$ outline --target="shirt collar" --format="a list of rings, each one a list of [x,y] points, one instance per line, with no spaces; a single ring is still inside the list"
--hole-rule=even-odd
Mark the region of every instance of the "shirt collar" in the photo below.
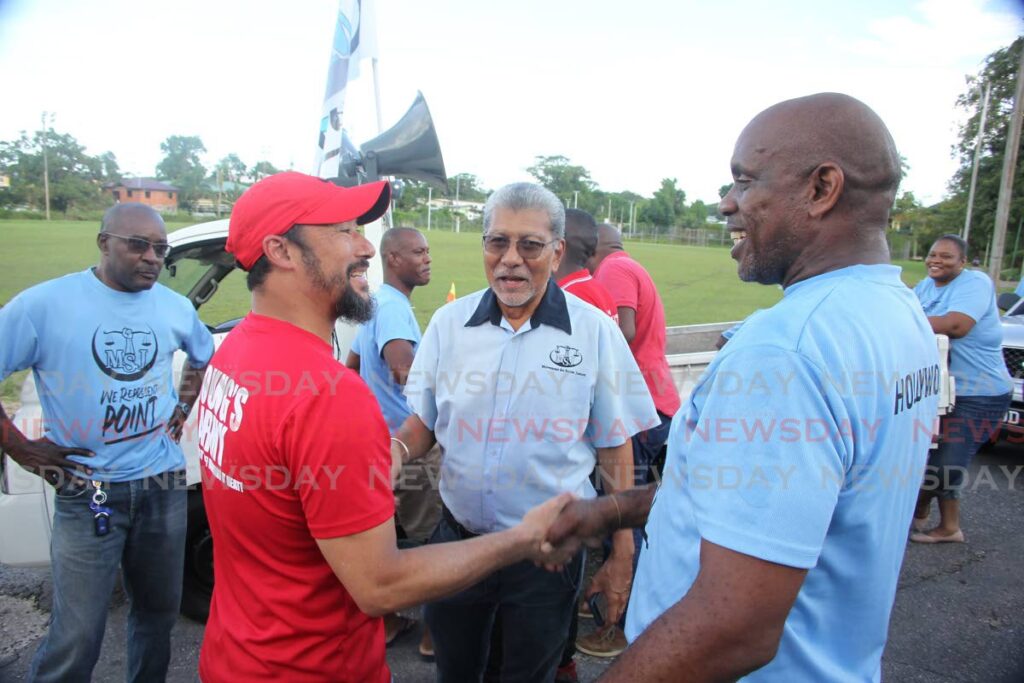
[[[567,275],[556,283],[560,288],[565,289],[568,285],[589,280],[593,278],[588,269],[583,268]]]
[[[531,330],[543,323],[561,330],[568,334],[572,334],[571,324],[564,293],[553,280],[549,278],[545,293],[530,319]],[[475,327],[489,321],[492,325],[499,326],[503,316],[494,292],[488,288],[484,293],[476,309],[464,326],[469,327]]]

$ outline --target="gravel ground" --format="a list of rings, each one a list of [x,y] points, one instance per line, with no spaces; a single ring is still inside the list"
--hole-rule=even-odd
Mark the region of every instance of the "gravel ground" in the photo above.
[[[993,476],[994,488],[981,484],[965,498],[963,523],[968,543],[933,546],[908,545],[891,622],[889,640],[883,659],[883,680],[901,683],[944,683],[948,682],[1019,683],[1024,680],[1024,580],[1021,560],[1024,556],[1024,452],[1001,448],[993,453],[981,454],[972,466],[972,482],[983,482],[977,477],[982,466]],[[0,683],[23,681],[37,643],[44,631],[50,603],[49,571],[45,569],[16,569],[0,566]],[[119,591],[111,601],[104,647],[94,681],[123,681],[125,599]],[[181,617],[173,634],[172,668],[168,680],[174,683],[197,680],[196,665],[204,627]],[[415,683],[435,680],[433,665],[421,661],[417,653],[418,630],[401,637],[388,652],[388,660],[399,683]],[[595,680],[608,664],[604,660],[578,655],[581,682]],[[583,633],[592,627],[590,620],[580,620]]]

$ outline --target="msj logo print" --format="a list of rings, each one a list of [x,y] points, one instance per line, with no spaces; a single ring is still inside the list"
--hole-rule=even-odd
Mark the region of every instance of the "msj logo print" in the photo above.
[[[578,366],[583,361],[583,357],[578,349],[569,346],[559,345],[549,355],[550,360],[555,364],[561,367],[569,368]]]
[[[126,327],[119,330],[104,330],[102,324],[94,333],[92,344],[93,358],[102,372],[116,380],[126,382],[135,381],[145,376],[154,365],[158,354],[158,346],[155,333],[152,329],[138,330]]]

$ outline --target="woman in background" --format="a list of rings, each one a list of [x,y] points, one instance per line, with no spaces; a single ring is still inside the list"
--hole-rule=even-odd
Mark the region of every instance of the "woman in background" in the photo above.
[[[956,401],[953,411],[942,419],[940,444],[931,453],[914,515],[910,541],[921,543],[964,542],[964,535],[960,525],[959,503],[966,468],[973,456],[996,431],[1010,404],[1012,385],[1002,354],[1002,330],[995,302],[995,289],[989,277],[980,271],[965,270],[967,259],[965,242],[958,235],[943,235],[933,244],[925,261],[929,277],[919,283],[915,290],[934,332],[950,337],[950,372],[956,381]],[[937,497],[940,519],[938,526],[927,530],[931,501]]]

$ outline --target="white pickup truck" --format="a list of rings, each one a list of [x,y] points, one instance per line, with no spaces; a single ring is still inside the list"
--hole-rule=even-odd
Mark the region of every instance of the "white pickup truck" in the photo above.
[[[22,469],[5,456],[0,456],[0,563],[16,566],[39,566],[48,564],[53,505],[52,488],[36,476]],[[208,304],[218,291],[225,291],[221,298],[239,297],[243,291],[240,285],[244,274],[234,268],[234,258],[224,251],[228,220],[220,220],[176,230],[167,237],[171,247],[161,282],[187,297],[198,307]],[[207,615],[213,582],[212,559],[213,548],[202,500],[194,413],[186,425],[181,443],[187,463],[187,477],[190,488],[182,613],[204,622]],[[735,323],[715,323],[667,328],[667,357],[681,397],[686,397],[716,353],[715,346],[722,332]],[[22,389],[20,408],[13,417],[16,426],[30,438],[41,437],[42,412],[31,374]],[[953,386],[944,361],[940,414],[944,414],[953,403]],[[239,320],[234,317],[213,327],[215,342],[219,343]],[[340,359],[345,357],[352,330],[339,325],[338,336],[342,341],[336,350]],[[174,362],[176,384],[184,361],[184,355],[179,352]],[[948,341],[941,334],[937,339],[942,356],[945,360]],[[248,295],[237,307],[225,309],[238,316],[245,310]]]

